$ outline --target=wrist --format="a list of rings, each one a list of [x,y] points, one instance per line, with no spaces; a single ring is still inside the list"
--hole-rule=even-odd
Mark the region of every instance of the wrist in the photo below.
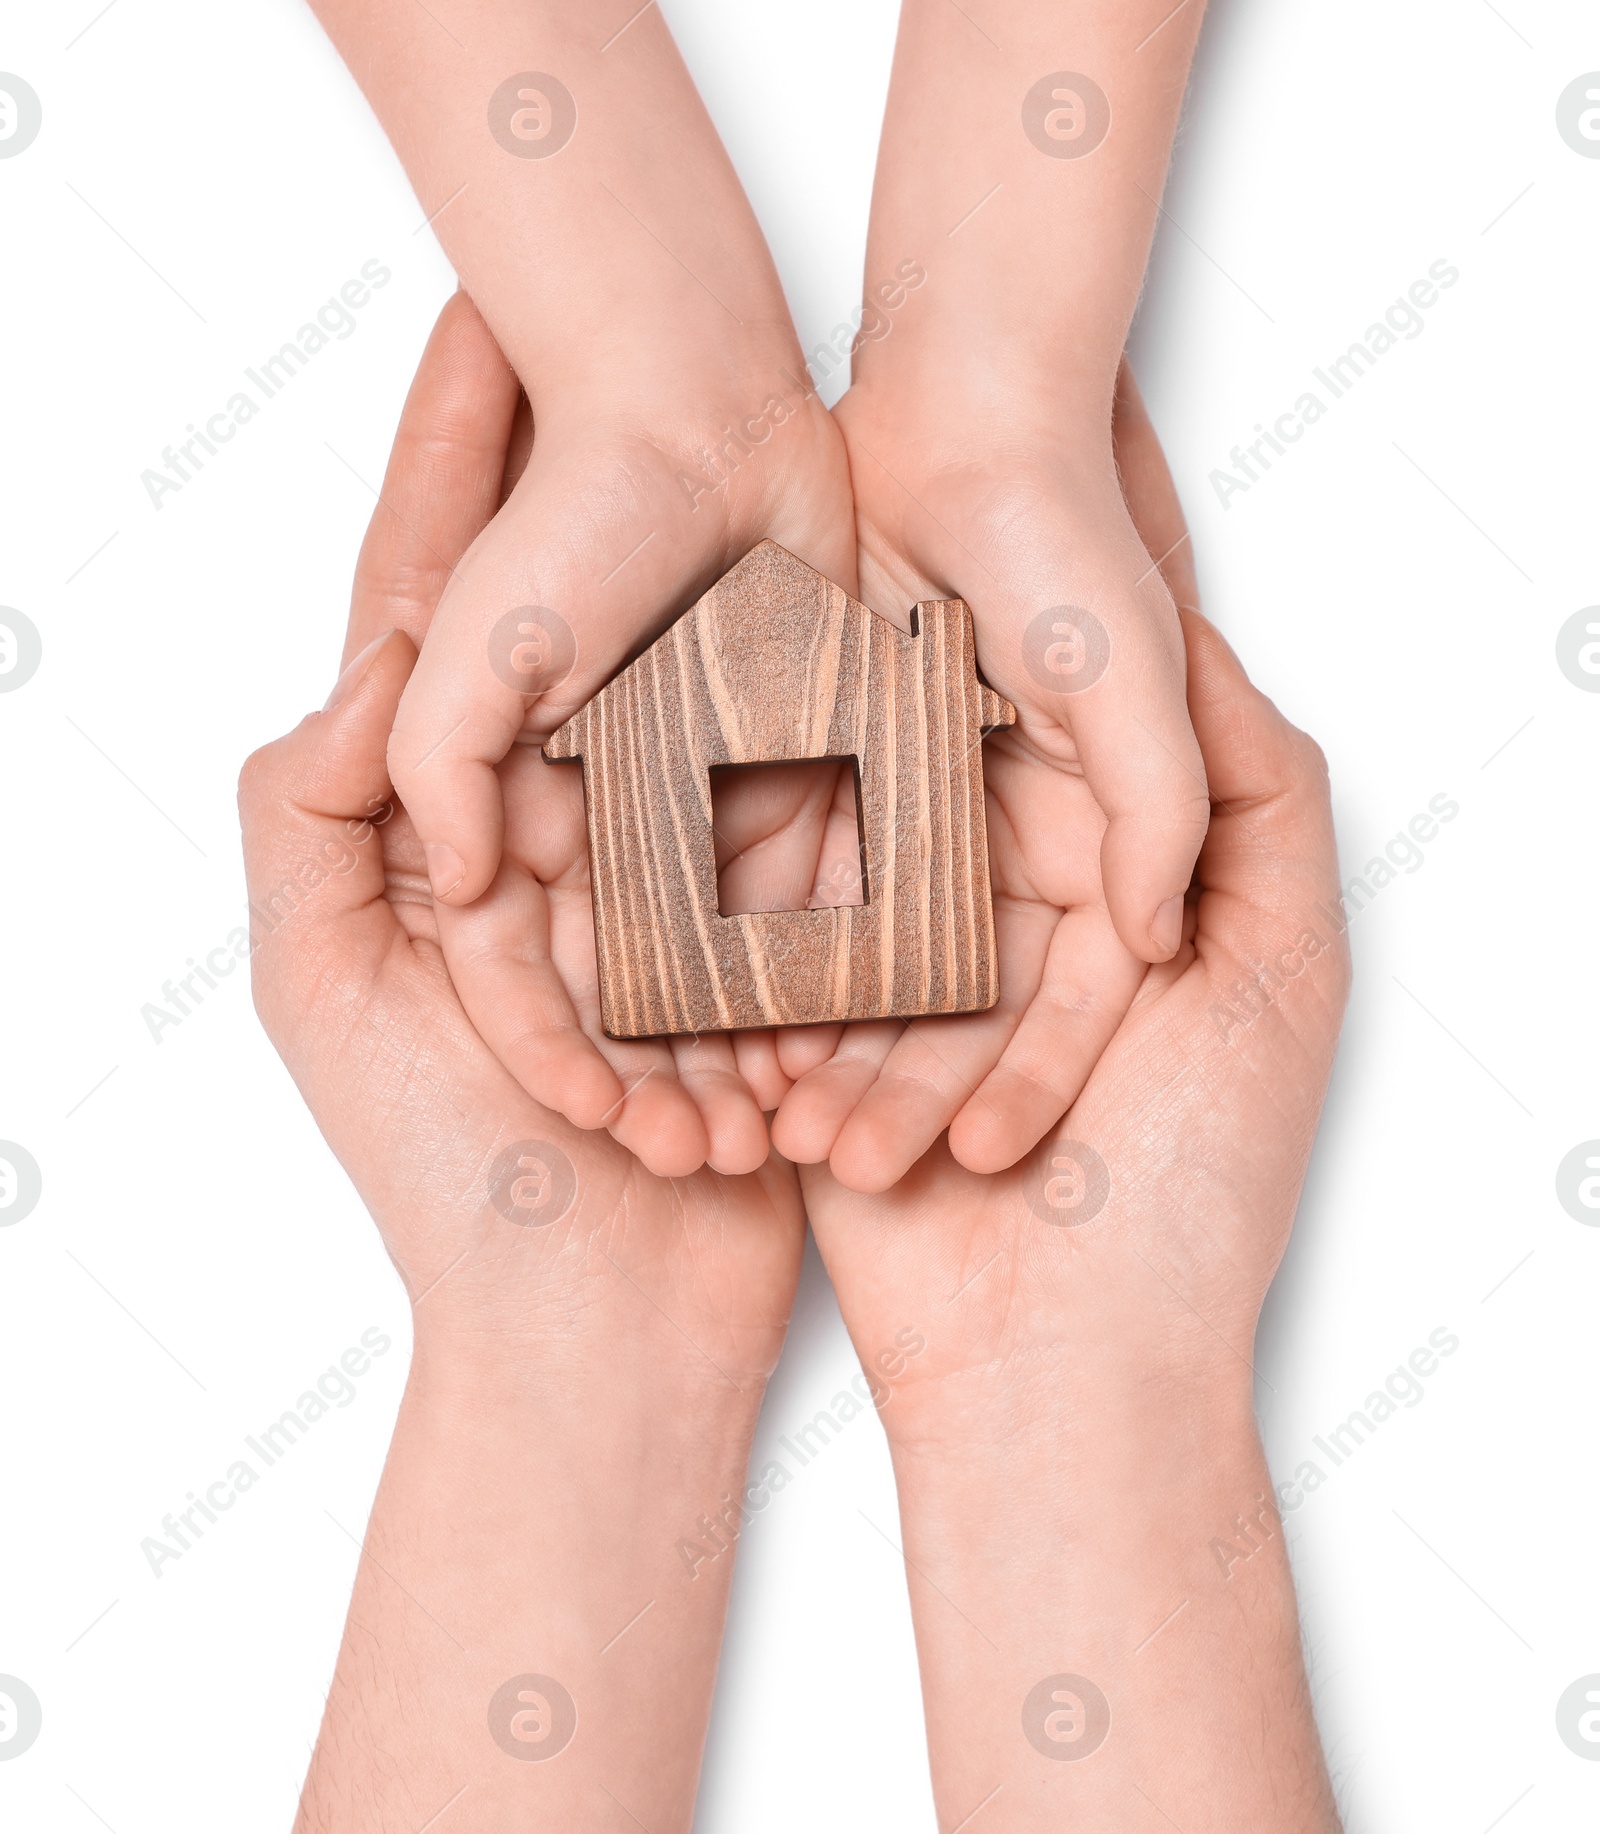
[[[780,395],[797,410],[808,390],[804,363],[780,298],[769,311],[736,323],[705,298],[703,310],[674,314],[657,299],[639,300],[620,293],[599,311],[580,299],[571,310],[529,308],[503,327],[490,323],[542,422],[554,416],[566,421],[597,417],[643,425],[703,423],[712,431],[736,415],[754,413],[769,396]]]
[[[954,1501],[967,1474],[998,1490],[1025,1483],[1042,1469],[1057,1474],[1063,1484],[1134,1493],[1167,1472],[1186,1485],[1213,1465],[1228,1467],[1254,1456],[1257,1442],[1249,1364],[1214,1339],[1210,1347],[1153,1342],[1133,1331],[1107,1333],[1105,1341],[1080,1340],[1054,1354],[1037,1350],[996,1367],[934,1371],[896,1395],[883,1417],[898,1472],[936,1503],[948,1485]]]
[[[408,1826],[470,1787],[480,1826],[591,1827],[603,1787],[652,1828],[688,1826],[733,1564],[720,1560],[692,1579],[677,1543],[743,1479],[760,1383],[720,1398],[705,1378],[621,1334],[588,1329],[583,1316],[607,1310],[602,1300],[563,1307],[568,1323],[515,1350],[492,1334],[453,1333],[421,1312],[410,1378],[368,1530],[345,1639],[299,1827]],[[523,1766],[505,1759],[561,1755],[561,1762]],[[543,1330],[535,1297],[529,1330]]]
[[[570,1442],[579,1456],[598,1456],[603,1446],[652,1445],[669,1464],[685,1459],[710,1464],[741,1457],[755,1426],[766,1384],[766,1373],[719,1358],[720,1368],[687,1343],[678,1352],[648,1331],[563,1330],[542,1335],[538,1322],[517,1329],[489,1320],[428,1320],[414,1310],[414,1337],[405,1406],[463,1440],[514,1433]]]
[[[1111,394],[1093,383],[1035,388],[1022,379],[967,378],[958,388],[921,380],[910,367],[893,374],[866,378],[854,384],[835,411],[849,447],[867,457],[864,468],[868,478],[884,466],[919,496],[931,489],[939,500],[930,506],[940,517],[983,515],[983,506],[1005,500],[999,515],[1014,515],[1016,500],[1058,503],[1065,497],[1087,520],[1124,509],[1113,456]]]
[[[1165,1812],[1146,1805],[1186,1800],[1200,1812],[1194,1829],[1329,1834],[1337,1825],[1319,1755],[1301,1660],[1285,1537],[1243,1382],[1231,1375],[1201,1379],[1188,1391],[1119,1382],[1078,1408],[1020,1407],[1016,1437],[1005,1420],[982,1423],[960,1455],[895,1452],[936,1795],[957,1818],[999,1783],[1032,1807],[1010,1826],[1166,1826]],[[1049,1761],[1094,1756],[1093,1765]]]
[[[865,347],[857,361],[852,395],[882,406],[882,417],[892,424],[911,418],[958,445],[963,438],[1012,439],[1049,450],[1059,444],[1074,452],[1098,441],[1108,454],[1116,376],[1123,351],[1106,340],[1104,350],[1086,336],[1042,340],[1000,336],[993,325],[977,324],[913,336]]]
[[[575,464],[617,471],[620,490],[665,532],[689,538],[696,552],[725,553],[728,566],[768,533],[794,547],[808,509],[831,536],[851,529],[849,464],[840,430],[817,396],[791,340],[775,338],[760,350],[725,355],[719,367],[681,366],[678,354],[664,354],[649,374],[597,357],[569,353],[566,369],[550,377],[532,405],[539,436],[527,475],[530,489],[551,470],[570,477]]]
[[[1229,1569],[1220,1566],[1212,1544],[1219,1538],[1268,1556],[1252,1564],[1251,1580],[1280,1584],[1284,1562],[1280,1520],[1246,1387],[1232,1380],[1211,1391],[1186,1396],[1127,1390],[1045,1408],[1012,1408],[976,1421],[965,1443],[896,1442],[894,1456],[908,1556],[925,1570],[950,1582],[977,1623],[1002,1647],[1050,1601],[1050,1617],[1073,1627],[1073,1642],[1104,1667],[1121,1659],[1183,1598],[1225,1598]]]

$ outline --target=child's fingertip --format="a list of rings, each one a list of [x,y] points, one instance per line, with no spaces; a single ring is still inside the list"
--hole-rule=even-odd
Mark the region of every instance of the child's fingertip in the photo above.
[[[1150,928],[1150,943],[1159,961],[1166,961],[1174,955],[1181,942],[1184,910],[1184,898],[1180,893],[1168,898],[1158,907]]]
[[[322,708],[325,713],[333,711],[350,698],[365,678],[379,651],[394,633],[390,630],[371,640],[345,665]]]

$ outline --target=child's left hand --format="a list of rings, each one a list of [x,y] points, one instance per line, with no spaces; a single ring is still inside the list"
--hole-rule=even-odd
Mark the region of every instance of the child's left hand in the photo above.
[[[1067,1110],[1128,1009],[1149,961],[1177,947],[1177,933],[1156,939],[1142,928],[1147,886],[1197,852],[1209,814],[1204,774],[1183,705],[1183,655],[1173,601],[1196,603],[1182,515],[1154,432],[1125,365],[1117,384],[1111,501],[1096,501],[1088,514],[1069,477],[1025,479],[1016,463],[990,466],[1006,477],[1003,506],[977,468],[944,474],[937,522],[923,507],[934,493],[911,467],[940,446],[849,394],[838,411],[852,458],[864,593],[881,609],[961,593],[973,608],[980,668],[1019,708],[1019,725],[986,741],[984,764],[1002,996],[990,1013],[822,1028],[779,1033],[774,1051],[789,1088],[773,1121],[773,1143],[797,1163],[829,1161],[834,1177],[854,1191],[880,1192],[898,1181],[947,1128],[953,1157],[972,1172],[999,1172],[1017,1162]],[[1045,692],[1029,662],[1027,605],[1037,577],[1076,584],[1112,618],[1124,666],[1079,697]],[[1151,806],[1121,818],[1135,848],[1107,844],[1109,820],[1097,796],[1128,792],[1140,766],[1131,746],[1110,771],[1088,769],[1086,730],[1141,729],[1142,749],[1170,767],[1144,787]],[[1120,874],[1120,903],[1107,897],[1113,868]],[[1182,731],[1160,737],[1175,717]]]

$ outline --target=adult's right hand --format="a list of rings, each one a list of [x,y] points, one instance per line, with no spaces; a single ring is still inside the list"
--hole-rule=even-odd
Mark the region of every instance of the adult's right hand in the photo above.
[[[1348,982],[1326,769],[1318,748],[1255,689],[1215,628],[1187,612],[1188,702],[1214,801],[1178,955],[1146,970],[1138,995],[1060,1126],[1019,1166],[987,1177],[965,1168],[942,1141],[887,1193],[862,1197],[821,1165],[801,1171],[808,1212],[854,1342],[865,1359],[910,1322],[928,1340],[883,1412],[896,1470],[940,1820],[952,1826],[979,1810],[994,1834],[1105,1826],[1148,1834],[1333,1834],[1338,1825],[1311,1715],[1284,1541],[1252,1410],[1253,1344],[1259,1309],[1287,1242],[1331,1068]]]

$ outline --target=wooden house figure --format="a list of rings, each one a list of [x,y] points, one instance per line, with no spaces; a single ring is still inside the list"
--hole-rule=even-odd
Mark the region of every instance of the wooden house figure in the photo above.
[[[982,736],[1016,721],[1013,706],[978,680],[971,615],[960,599],[919,604],[909,636],[775,543],[765,540],[556,732],[543,748],[548,760],[582,759],[604,1030],[617,1039],[988,1009],[999,995],[983,787]],[[720,915],[714,853],[711,771],[721,766],[822,759],[855,760],[865,902],[804,910]]]

